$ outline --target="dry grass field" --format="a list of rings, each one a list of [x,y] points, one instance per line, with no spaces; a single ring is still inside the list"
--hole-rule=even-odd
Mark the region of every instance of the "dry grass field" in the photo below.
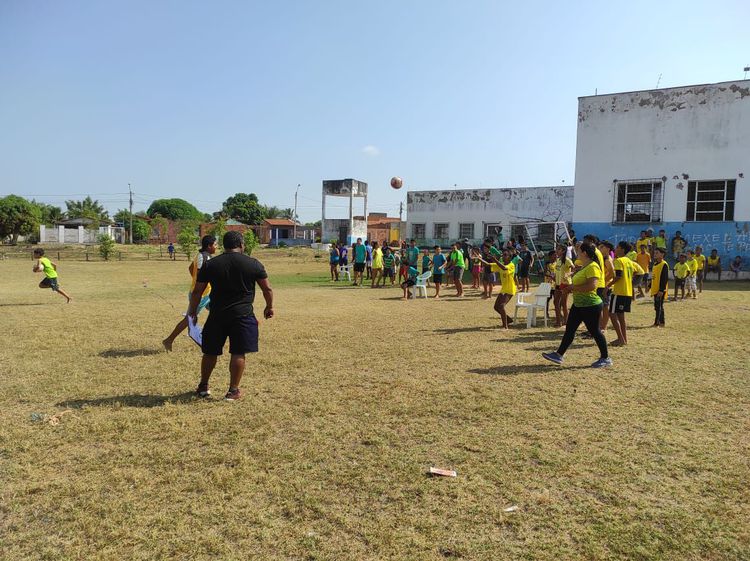
[[[4,338],[0,358],[0,558],[10,560],[281,559],[316,560],[621,560],[737,560],[750,558],[750,360],[750,284],[710,284],[699,300],[667,304],[665,330],[651,330],[652,305],[639,302],[631,315],[630,347],[612,349],[613,369],[587,369],[597,354],[593,343],[576,341],[561,368],[541,360],[540,352],[556,348],[561,330],[519,326],[502,333],[490,304],[469,289],[467,298],[403,302],[398,289],[372,290],[327,282],[327,263],[302,250],[264,250],[256,254],[266,265],[275,289],[277,318],[261,322],[261,352],[249,358],[242,402],[198,401],[190,395],[197,382],[200,351],[184,336],[169,355],[159,346],[186,306],[187,261],[59,262],[61,284],[73,295],[73,303],[38,288],[31,260],[0,260],[0,308]],[[228,383],[226,355],[220,359],[212,384],[215,396],[223,395]],[[458,478],[432,478],[425,474],[430,465],[458,470]]]

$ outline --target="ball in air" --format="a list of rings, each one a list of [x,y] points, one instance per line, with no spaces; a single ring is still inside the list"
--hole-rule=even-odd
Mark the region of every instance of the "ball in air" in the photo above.
[[[391,187],[395,189],[400,189],[403,185],[403,180],[399,177],[396,176],[391,178],[390,183]]]

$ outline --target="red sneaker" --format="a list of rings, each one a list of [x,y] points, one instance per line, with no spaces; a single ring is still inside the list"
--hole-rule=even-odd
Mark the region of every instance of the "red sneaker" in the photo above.
[[[230,389],[226,394],[224,398],[225,401],[235,401],[241,399],[242,395],[241,389],[237,388],[233,390]]]

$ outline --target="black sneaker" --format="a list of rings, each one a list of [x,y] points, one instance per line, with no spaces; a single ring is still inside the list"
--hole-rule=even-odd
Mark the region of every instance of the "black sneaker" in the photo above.
[[[207,398],[211,396],[211,392],[209,388],[208,384],[199,384],[195,392],[196,396],[202,398]]]

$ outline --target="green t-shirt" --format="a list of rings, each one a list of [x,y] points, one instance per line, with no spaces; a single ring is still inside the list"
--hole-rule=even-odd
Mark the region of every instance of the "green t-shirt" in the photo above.
[[[450,253],[450,258],[454,266],[454,267],[465,268],[465,265],[463,253],[460,251],[455,250]]]
[[[393,254],[389,254],[383,257],[383,264],[385,268],[393,268],[395,262],[395,258]]]
[[[593,261],[573,275],[572,282],[573,286],[580,286],[586,284],[587,280],[591,278],[599,279],[600,275],[600,268],[598,264]],[[596,287],[594,290],[587,292],[573,292],[573,304],[577,307],[587,307],[599,305],[603,302],[596,292]]]
[[[41,257],[38,262],[43,266],[43,270],[47,278],[57,278],[58,274],[52,265],[49,259],[45,257]]]

